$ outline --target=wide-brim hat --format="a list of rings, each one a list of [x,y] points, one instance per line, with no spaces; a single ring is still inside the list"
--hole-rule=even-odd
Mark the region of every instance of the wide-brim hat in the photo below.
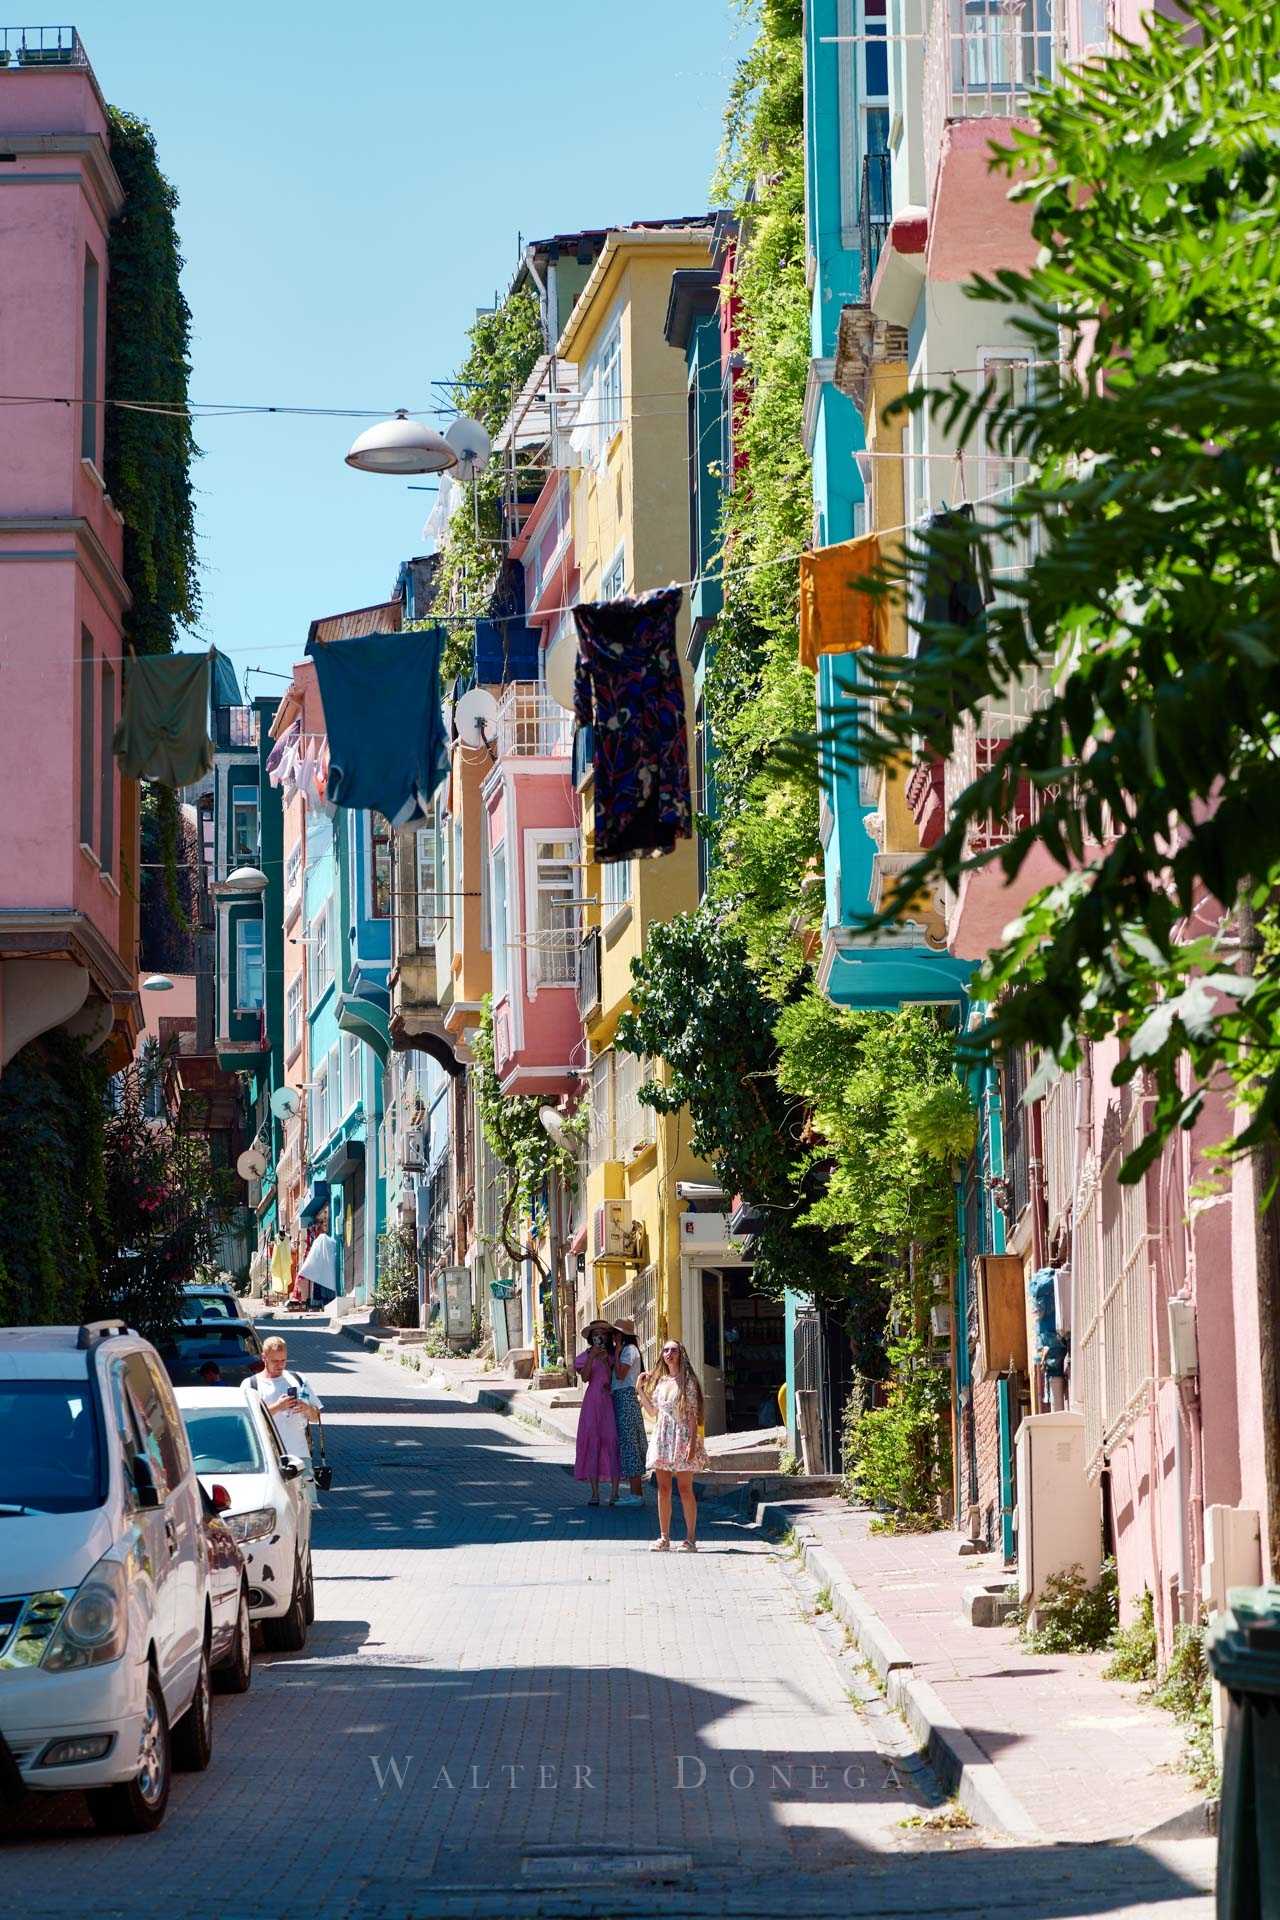
[[[630,1339],[635,1340],[637,1336],[635,1322],[630,1318],[620,1318],[616,1325],[615,1331]]]
[[[603,1318],[596,1318],[586,1324],[582,1331],[582,1337],[587,1338],[597,1330],[607,1333],[618,1333],[620,1329]]]

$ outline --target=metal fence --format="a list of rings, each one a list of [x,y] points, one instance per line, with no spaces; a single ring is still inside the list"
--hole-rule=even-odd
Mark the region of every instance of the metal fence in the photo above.
[[[76,28],[70,25],[0,27],[0,68],[16,67],[22,69],[57,67],[88,68],[89,62]]]
[[[568,758],[573,746],[574,716],[534,683],[516,681],[508,687],[498,707],[498,757],[514,756]]]
[[[645,1368],[651,1368],[656,1364],[658,1352],[657,1278],[654,1267],[648,1267],[605,1296],[600,1307],[601,1316],[614,1324],[625,1318],[635,1322],[636,1340],[641,1350]]]

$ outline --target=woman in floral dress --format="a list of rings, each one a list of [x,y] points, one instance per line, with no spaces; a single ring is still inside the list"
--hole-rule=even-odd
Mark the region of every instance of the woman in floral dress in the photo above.
[[[639,1391],[643,1404],[657,1421],[648,1448],[646,1469],[657,1473],[660,1537],[653,1545],[654,1552],[669,1552],[673,1478],[679,1491],[686,1529],[683,1551],[696,1552],[697,1507],[692,1477],[696,1471],[707,1469],[708,1462],[700,1431],[704,1416],[703,1390],[682,1343],[670,1340],[663,1345],[659,1366],[642,1381]]]

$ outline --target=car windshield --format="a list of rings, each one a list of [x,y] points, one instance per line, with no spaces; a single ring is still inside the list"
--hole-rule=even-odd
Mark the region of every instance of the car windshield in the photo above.
[[[176,1336],[175,1345],[179,1353],[185,1356],[206,1351],[214,1358],[230,1357],[238,1353],[258,1353],[257,1344],[251,1331],[240,1327],[203,1324],[198,1328],[180,1329]]]
[[[183,1412],[197,1473],[251,1473],[264,1471],[263,1453],[252,1420],[247,1410],[240,1408],[185,1408]]]
[[[210,1293],[184,1296],[180,1313],[180,1320],[187,1323],[213,1319],[228,1320],[238,1318],[233,1304],[225,1295]]]
[[[19,1508],[36,1512],[57,1513],[90,1510],[102,1505],[106,1497],[105,1466],[90,1382],[87,1378],[0,1380],[0,1516]]]

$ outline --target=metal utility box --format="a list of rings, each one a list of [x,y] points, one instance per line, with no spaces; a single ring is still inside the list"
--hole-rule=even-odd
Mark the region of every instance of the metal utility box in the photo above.
[[[1024,1418],[1016,1436],[1017,1482],[1018,1589],[1020,1599],[1029,1614],[1033,1614],[1047,1579],[1078,1566],[1086,1583],[1094,1586],[1101,1576],[1102,1526],[1099,1488],[1085,1476],[1084,1414],[1052,1411]]]

